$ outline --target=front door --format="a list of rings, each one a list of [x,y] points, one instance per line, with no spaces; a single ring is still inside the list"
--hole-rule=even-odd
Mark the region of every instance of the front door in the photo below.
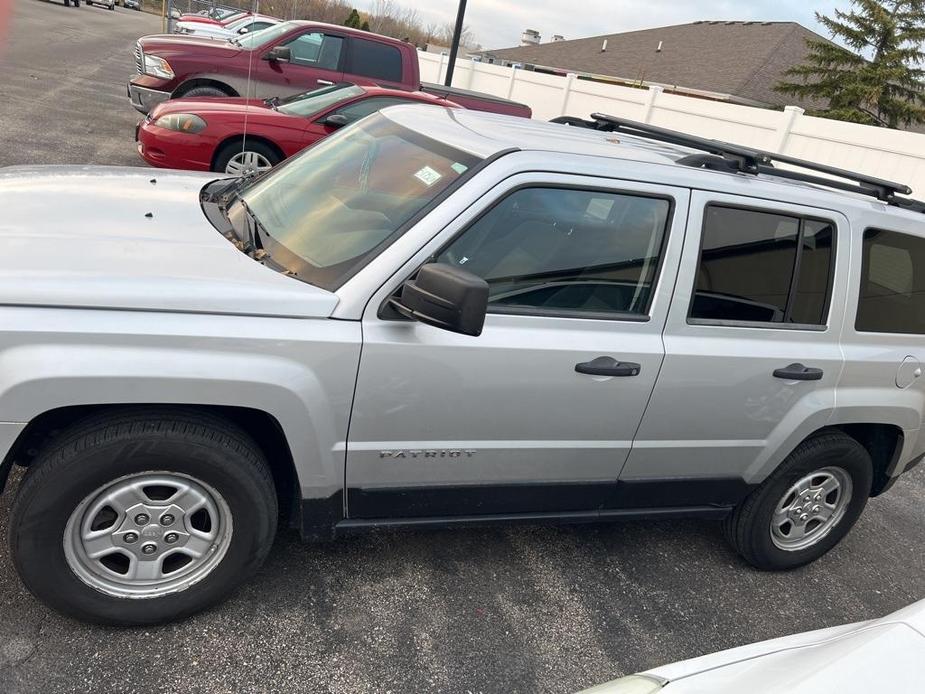
[[[664,338],[666,359],[622,476],[621,497],[612,501],[616,505],[661,502],[677,505],[732,505],[755,483],[760,482],[804,437],[827,424],[835,405],[835,390],[843,365],[839,339],[845,303],[830,298],[846,296],[846,272],[835,273],[835,267],[847,268],[849,252],[847,219],[837,213],[778,202],[696,191],[692,196],[684,254]]]
[[[414,517],[585,511],[601,508],[626,458],[664,357],[661,338],[682,241],[688,198],[686,190],[588,177],[534,174],[512,177],[434,239],[426,250],[434,261],[463,268],[489,281],[489,311],[481,337],[462,336],[418,323],[379,317],[380,305],[368,305],[363,321],[364,340],[347,450],[348,515],[353,518]],[[402,279],[415,274],[416,266],[403,268]]]
[[[345,53],[345,39],[340,36],[314,28],[309,28],[299,34],[289,37],[274,45],[288,47],[292,53],[289,62],[272,61],[265,59],[271,48],[264,50],[262,59],[254,61],[252,67],[255,96],[259,98],[290,95],[338,83],[343,80],[343,64]]]

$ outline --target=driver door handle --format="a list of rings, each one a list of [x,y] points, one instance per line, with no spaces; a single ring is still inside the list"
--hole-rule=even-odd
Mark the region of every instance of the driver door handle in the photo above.
[[[322,79],[318,79],[316,84],[323,86],[331,86],[335,83],[334,82],[327,80]]]
[[[583,374],[604,376],[625,377],[637,376],[640,372],[641,368],[640,364],[631,362],[621,362],[609,356],[600,356],[590,361],[579,363],[575,365],[575,371]]]

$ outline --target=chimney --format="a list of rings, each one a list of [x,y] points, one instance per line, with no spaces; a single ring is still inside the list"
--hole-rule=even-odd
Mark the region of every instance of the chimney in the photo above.
[[[556,35],[553,35],[552,40],[553,42],[557,42],[564,41],[565,40],[564,36],[559,34],[555,34]]]
[[[525,29],[521,38],[521,46],[527,46],[538,45],[541,41],[541,36],[539,32],[533,29]]]

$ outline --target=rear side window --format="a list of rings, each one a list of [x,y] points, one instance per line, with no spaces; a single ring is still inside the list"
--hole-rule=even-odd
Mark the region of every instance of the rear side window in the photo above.
[[[667,199],[603,191],[537,187],[517,190],[502,200],[459,235],[437,258],[437,262],[458,266],[486,280],[489,285],[489,309],[494,312],[590,317],[642,319],[647,315],[657,277],[660,258],[672,206]]]
[[[714,205],[706,207],[700,256],[690,316],[692,320],[803,325],[821,325],[826,323],[834,255],[835,227],[831,222],[784,214]]]
[[[350,42],[351,57],[349,70],[352,74],[380,80],[398,83],[402,82],[402,58],[401,53],[396,47],[368,40],[353,38]]]
[[[861,282],[855,328],[860,332],[871,332],[925,334],[925,239],[905,234],[882,230],[869,229],[864,231]]]

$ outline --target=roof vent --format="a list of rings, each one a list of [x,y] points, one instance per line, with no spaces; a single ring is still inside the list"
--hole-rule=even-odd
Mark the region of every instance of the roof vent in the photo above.
[[[606,52],[607,50],[608,43],[608,39],[604,39],[602,44],[601,51],[602,52]]]
[[[662,50],[663,45],[663,41],[659,41],[656,50],[656,52],[661,52]]]

